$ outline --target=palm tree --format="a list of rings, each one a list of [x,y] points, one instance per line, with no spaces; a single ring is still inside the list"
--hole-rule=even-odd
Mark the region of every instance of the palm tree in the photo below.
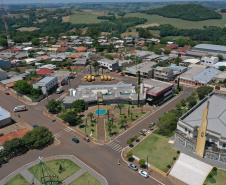
[[[143,106],[145,105],[141,104],[140,105],[142,114],[143,112]]]
[[[91,112],[88,114],[88,117],[90,117],[92,123],[92,119],[94,114]]]
[[[133,112],[130,113],[131,119],[132,121],[133,119],[132,115],[133,117]]]
[[[130,104],[128,107],[128,116],[130,113]]]
[[[106,113],[108,117],[108,121],[109,121],[110,111],[110,109],[108,109]]]

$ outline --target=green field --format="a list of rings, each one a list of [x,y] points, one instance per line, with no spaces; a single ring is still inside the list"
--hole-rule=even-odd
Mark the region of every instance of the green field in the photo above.
[[[126,14],[125,17],[134,17],[145,18],[148,20],[144,25],[153,24],[153,23],[164,24],[170,24],[176,27],[186,29],[196,28],[197,29],[202,29],[204,25],[205,26],[212,26],[225,27],[226,25],[226,17],[224,16],[223,15],[222,19],[216,19],[201,21],[187,21],[175,18],[168,18],[156,15],[150,15],[142,13],[132,13],[130,14]],[[138,25],[137,27],[142,26],[142,25]]]
[[[154,135],[152,134],[148,136],[147,137],[147,138],[137,145],[131,150],[133,154],[141,159],[141,158],[146,159],[148,155],[149,157],[149,164],[153,165],[154,166],[164,172],[167,172],[168,170],[167,165],[171,165],[172,166],[175,160],[173,160],[173,157],[178,157],[177,151],[176,151],[172,149],[172,145],[168,143],[168,141],[169,139],[158,135]]]
[[[87,185],[85,184],[92,185],[100,185],[100,182],[88,173],[85,173],[79,177],[74,181],[71,183],[69,184],[72,185]]]
[[[70,160],[66,159],[59,159],[61,160],[57,160],[49,161],[45,162],[45,165],[49,168],[57,175],[58,175],[59,179],[59,180],[63,180],[70,176],[74,173],[78,171],[80,168],[79,166],[74,163]],[[39,169],[37,173],[37,166],[39,165],[35,165],[28,169],[32,174],[36,176],[39,181],[40,181],[41,173]],[[60,173],[59,174],[59,169],[60,163],[65,170]]]
[[[204,185],[225,185],[226,173],[226,171],[219,169],[216,171],[212,170],[210,174],[214,175],[213,176],[212,178],[207,177],[205,183],[204,181]]]
[[[31,183],[27,182],[27,180],[20,174],[17,175],[7,182],[5,185],[28,185]]]

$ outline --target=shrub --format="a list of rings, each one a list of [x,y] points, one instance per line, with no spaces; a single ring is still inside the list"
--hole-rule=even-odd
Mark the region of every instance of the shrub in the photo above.
[[[134,108],[134,106],[131,107]]]
[[[180,151],[177,151],[177,154],[180,154]]]
[[[127,118],[127,116],[124,116],[124,118]]]
[[[93,127],[94,125],[92,122],[91,126]]]
[[[174,92],[175,94],[179,94],[179,90],[177,89],[175,89]]]
[[[213,176],[214,175],[210,174],[209,173],[208,178],[212,178]]]
[[[176,157],[173,157],[173,160],[176,160]]]
[[[147,162],[143,159],[141,159],[140,158],[139,163],[142,168],[146,166],[145,162]]]
[[[171,166],[172,165],[167,165],[167,169],[168,167],[170,170]]]
[[[126,156],[129,161],[132,157],[133,159],[132,155],[133,156],[132,152],[130,150],[126,155]]]
[[[217,171],[217,168],[215,167],[213,167],[213,171]]]
[[[138,115],[135,116],[138,117]]]
[[[92,132],[94,132],[94,129],[91,129]]]

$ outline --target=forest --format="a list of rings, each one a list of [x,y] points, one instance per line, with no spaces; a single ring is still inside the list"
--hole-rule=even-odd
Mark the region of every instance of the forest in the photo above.
[[[200,5],[194,4],[172,4],[159,8],[141,11],[141,13],[151,14],[155,14],[161,16],[171,18],[178,18],[183,20],[194,21],[201,21],[211,19],[221,19],[222,17],[223,16],[213,10],[207,8]]]

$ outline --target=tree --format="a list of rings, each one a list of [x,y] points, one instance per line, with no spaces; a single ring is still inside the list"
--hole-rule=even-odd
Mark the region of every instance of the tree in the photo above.
[[[30,41],[33,43],[31,44],[35,46],[39,45],[39,39],[38,38],[34,38]]]
[[[95,60],[92,64],[93,67],[95,68],[99,66],[99,63],[96,61]]]
[[[136,140],[138,139],[138,135],[136,133],[134,136],[135,141]]]
[[[117,100],[117,105],[120,111],[120,115],[121,115],[121,111],[123,107],[124,103],[123,105],[123,100],[121,98],[117,98],[116,102]]]
[[[177,109],[180,109],[182,105],[181,103],[177,103],[176,106]]]
[[[147,165],[145,163],[147,162],[143,159],[140,159],[139,162],[140,167],[143,168]]]
[[[220,61],[223,60],[223,56],[220,54],[217,55],[217,56]]]
[[[133,140],[129,139],[128,138],[127,143],[129,146],[132,146],[132,141]]]
[[[62,109],[62,103],[59,101],[57,101],[53,99],[51,99],[46,106],[46,108],[50,111],[48,112],[55,113],[59,113]]]
[[[213,87],[208,86],[204,86],[202,87],[198,87],[196,91],[200,100],[202,100],[205,96],[209,94],[213,91]]]
[[[162,49],[158,48],[155,48],[154,51],[155,54],[160,55],[162,54]]]
[[[8,46],[7,39],[3,38],[0,38],[0,46],[7,47]]]
[[[184,99],[183,99],[180,101],[183,106],[185,106],[187,101]]]
[[[88,117],[90,117],[92,123],[92,119],[94,114],[91,112],[88,114]]]
[[[130,150],[126,155],[126,157],[130,162],[132,158],[133,160],[133,154]]]
[[[226,70],[226,66],[220,66],[218,69],[218,70],[223,71],[225,71]]]
[[[108,121],[109,121],[110,115],[110,109],[108,109],[107,112],[106,111]]]
[[[189,102],[189,107],[192,107],[196,105],[197,101],[195,97],[190,95],[187,99],[188,104]]]
[[[144,105],[142,104],[140,104],[141,110],[142,114],[143,113],[143,109]]]
[[[72,103],[72,107],[79,113],[83,112],[85,110],[86,104],[84,100],[83,99],[79,99],[77,100]]]
[[[53,137],[52,133],[48,128],[41,126],[39,126],[28,132],[24,135],[22,139],[26,147],[27,147],[31,149],[36,148],[41,148],[47,145],[51,142]]]
[[[62,115],[62,119],[66,122],[70,124],[68,125],[75,126],[81,124],[82,122],[81,118],[79,117],[76,111],[70,111]]]
[[[18,73],[20,73],[20,70],[17,66],[14,71]]]
[[[91,26],[90,28],[89,26],[86,32],[86,36],[87,35],[93,38],[97,38],[100,34],[100,30],[99,27],[95,26]]]
[[[130,115],[132,121],[133,119],[133,112],[130,112]]]
[[[165,51],[164,49],[164,54],[169,55],[171,52],[171,50],[167,49]]]
[[[113,125],[113,121],[108,121],[107,124],[108,129],[110,138],[112,134],[112,131],[111,133],[112,129],[113,128],[117,128],[115,127],[117,126]]]
[[[59,172],[60,174],[63,170],[63,168],[61,164],[59,166]]]
[[[26,94],[25,95],[30,93],[32,89],[32,85],[27,82],[28,81],[22,80],[17,81],[14,85],[14,89],[20,93],[22,94]]]
[[[114,60],[113,56],[109,55],[105,55],[105,59],[106,58],[110,60]]]
[[[139,27],[139,37],[142,38],[148,38],[152,37],[152,35],[149,30],[145,29],[141,27],[140,29]]]

